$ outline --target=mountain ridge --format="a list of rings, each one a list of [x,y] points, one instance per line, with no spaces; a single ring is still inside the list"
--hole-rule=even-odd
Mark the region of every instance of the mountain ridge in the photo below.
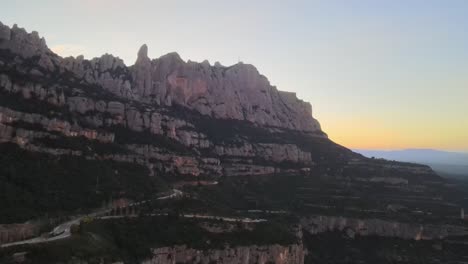
[[[217,118],[245,120],[263,125],[313,132],[321,132],[320,124],[312,116],[311,105],[297,98],[295,93],[279,91],[275,87],[270,85],[266,77],[260,74],[253,65],[239,63],[226,68],[218,64],[211,66],[207,61],[200,63],[190,62],[184,62],[177,53],[169,53],[153,60],[148,58],[148,48],[145,44],[140,48],[135,64],[127,67],[121,59],[108,54],[86,61],[83,56],[62,58],[54,53],[47,47],[44,38],[40,38],[37,32],[28,33],[23,29],[15,25],[11,28],[0,23],[0,36],[2,48],[21,55],[25,58],[39,56],[39,65],[48,70],[62,72],[69,70],[89,83],[101,85],[105,89],[118,96],[147,103],[166,106],[170,106],[175,103],[197,111],[202,114]]]
[[[373,150],[355,149],[354,151],[360,153],[369,157],[374,156],[378,158],[385,158],[390,160],[407,161],[419,162],[434,163],[438,163],[450,165],[468,165],[468,153],[458,152],[454,152],[444,151],[432,149],[414,149],[392,150]]]

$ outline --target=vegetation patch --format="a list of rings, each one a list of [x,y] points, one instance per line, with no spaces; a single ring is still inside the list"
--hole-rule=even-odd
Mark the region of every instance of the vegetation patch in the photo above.
[[[112,143],[107,143],[101,142],[97,140],[91,140],[86,138],[82,136],[78,137],[70,137],[59,135],[53,138],[49,137],[39,138],[34,141],[49,148],[69,149],[83,151],[81,152],[88,155],[99,154],[97,155],[110,154],[124,154],[130,151],[118,144]]]
[[[306,256],[305,263],[327,263],[334,264],[357,263],[371,264],[378,263],[403,263],[408,264],[419,263],[423,264],[432,263],[461,263],[465,261],[468,248],[466,244],[443,240],[423,240],[419,241],[394,238],[388,238],[373,236],[356,236],[353,240],[343,232],[329,232],[316,235],[310,235],[304,231],[304,241],[305,245],[309,250],[309,254]]]
[[[156,183],[160,180],[155,177],[150,177],[147,168],[137,164],[111,161],[107,160],[88,160],[82,157],[72,156],[54,156],[41,153],[28,152],[11,143],[0,144],[0,197],[0,223],[13,223],[21,222],[47,214],[52,215],[72,212],[79,209],[86,210],[98,207],[112,198],[123,197],[139,200],[149,197],[162,187]]]
[[[7,107],[17,111],[29,113],[40,114],[50,118],[60,118],[66,120],[71,120],[72,115],[67,108],[58,106],[45,102],[33,97],[29,99],[24,98],[21,94],[17,93],[10,93],[0,89],[0,106]]]
[[[164,135],[154,134],[147,130],[141,131],[135,131],[125,127],[117,125],[110,127],[110,131],[112,131],[115,135],[115,142],[121,144],[136,144],[151,145],[177,153],[193,153],[193,151],[181,143]]]
[[[142,260],[151,256],[151,248],[180,245],[202,250],[207,249],[222,249],[226,247],[247,246],[257,245],[257,246],[277,244],[284,245],[290,245],[298,242],[297,238],[290,228],[278,222],[268,222],[256,224],[254,229],[250,230],[244,229],[223,233],[211,233],[201,227],[199,220],[182,218],[175,215],[170,216],[152,217],[127,218],[108,220],[95,220],[88,223],[81,223],[78,233],[68,239],[44,244],[20,246],[0,253],[0,260],[6,261],[13,252],[23,251],[28,252],[27,257],[37,263],[61,263],[73,260],[85,260],[89,263],[110,263],[122,260],[126,263],[138,263]],[[213,224],[223,222],[220,220],[212,220]]]

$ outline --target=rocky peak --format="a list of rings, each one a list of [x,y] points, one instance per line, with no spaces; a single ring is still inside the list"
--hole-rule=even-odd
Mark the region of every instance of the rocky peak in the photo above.
[[[229,67],[223,67],[218,63],[212,66],[206,61],[199,63],[191,61],[184,62],[177,53],[169,53],[151,61],[147,57],[147,46],[143,45],[138,54],[138,58],[132,69],[132,73],[135,93],[143,100],[150,98],[159,104],[166,105],[179,104],[215,118],[245,120],[267,126],[280,127],[311,132],[320,131],[320,125],[312,116],[312,110],[310,104],[302,102],[292,93],[282,93],[269,83],[268,79],[259,73],[255,66],[249,64],[239,63]]]
[[[11,31],[9,27],[5,25],[3,25],[0,21],[0,41],[6,41],[10,40],[11,36]]]
[[[151,72],[152,72],[150,59],[148,57],[148,48],[146,44],[143,44],[139,50],[137,55],[137,59],[133,67],[132,77],[134,86],[133,88],[138,95],[144,97],[150,94],[153,85],[152,84]]]
[[[110,54],[105,54],[98,58],[93,58],[91,61],[92,66],[100,72],[105,72],[110,70],[114,70],[119,67],[124,68],[126,67],[122,59],[121,59]]]
[[[8,26],[4,25],[0,22],[0,48],[4,49],[8,49],[14,53],[18,54],[25,58],[29,58],[33,56],[39,56],[50,51],[47,46],[44,38],[41,38],[36,31],[29,33],[24,29],[19,27],[15,24],[11,29]]]
[[[136,63],[149,60],[148,55],[148,48],[146,44],[143,44],[140,48],[137,55],[137,61]]]
[[[170,53],[163,55],[157,59],[155,60],[153,60],[153,64],[158,64],[167,65],[173,68],[176,67],[181,64],[185,64],[185,63],[177,52],[170,52]]]

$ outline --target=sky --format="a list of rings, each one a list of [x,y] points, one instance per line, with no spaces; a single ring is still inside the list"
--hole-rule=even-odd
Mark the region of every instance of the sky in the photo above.
[[[57,53],[64,56],[83,54],[87,58],[96,57],[108,52],[123,59],[128,66],[133,64],[140,46],[145,43],[149,46],[149,56],[155,58],[173,51],[178,52],[184,60],[220,62],[224,65],[231,65],[241,61],[252,64],[280,90],[296,92],[298,97],[313,104],[313,114],[320,122],[324,131],[336,142],[352,149],[382,149],[427,148],[468,152],[468,1],[460,0],[360,0],[287,0],[238,0],[234,1],[212,0],[146,0],[40,0],[0,0],[0,21],[10,26],[16,23],[30,31],[35,30],[45,37],[48,45]]]

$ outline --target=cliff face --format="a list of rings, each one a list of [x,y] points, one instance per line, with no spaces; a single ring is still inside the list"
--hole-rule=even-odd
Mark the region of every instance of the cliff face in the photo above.
[[[153,257],[139,262],[142,264],[177,264],[190,263],[209,264],[213,263],[224,264],[303,264],[307,250],[303,248],[303,244],[296,244],[287,246],[279,245],[255,246],[246,246],[221,249],[212,249],[202,250],[190,248],[184,245],[182,246],[164,247],[151,249]],[[90,264],[91,262],[87,260],[81,260],[77,258],[65,262],[71,264]],[[117,261],[112,264],[123,264],[124,262]]]
[[[127,67],[121,59],[107,54],[89,61],[81,57],[61,58],[48,49],[43,38],[36,32],[29,33],[15,25],[12,29],[0,23],[0,142],[15,142],[25,149],[59,155],[84,155],[82,150],[52,147],[44,143],[44,138],[82,138],[107,144],[122,144],[128,151],[120,154],[110,153],[99,157],[121,161],[135,161],[148,167],[153,172],[157,170],[183,175],[234,175],[267,174],[284,171],[303,171],[314,163],[312,149],[301,146],[300,139],[328,145],[340,153],[352,154],[348,151],[331,143],[321,130],[318,121],[313,118],[310,104],[301,101],[292,93],[278,91],[253,66],[240,63],[229,67],[206,63],[184,62],[177,54],[171,53],[154,60],[148,59],[146,44],[138,51],[138,59],[133,66]]]
[[[200,113],[214,118],[227,119],[246,120],[260,125],[285,128],[309,132],[320,131],[320,125],[312,116],[312,112],[310,104],[301,101],[292,93],[278,91],[275,87],[271,86],[266,78],[257,71],[254,66],[240,63],[230,67],[212,66],[208,63],[185,62],[175,53],[171,53],[151,61],[147,56],[147,48],[144,44],[138,53],[138,58],[135,64],[127,69],[120,60],[108,55],[102,57],[95,62],[101,69],[92,76],[92,68],[86,67],[86,63],[82,60],[77,61],[72,59],[68,60],[71,65],[70,70],[77,70],[90,81],[98,83],[115,94],[158,105],[169,106],[176,104],[195,110]],[[128,73],[123,75],[114,75],[116,69]]]
[[[229,67],[225,67],[220,65],[212,66],[208,63],[185,62],[175,53],[171,53],[154,60],[150,60],[147,55],[148,48],[145,44],[139,49],[137,60],[133,66],[127,68],[122,60],[107,54],[89,61],[79,57],[75,59],[71,57],[63,59],[52,53],[47,47],[43,38],[39,38],[38,32],[29,33],[15,26],[11,29],[1,24],[0,48],[8,50],[25,58],[39,57],[38,65],[49,71],[71,71],[79,78],[89,83],[98,84],[120,97],[158,105],[168,106],[176,104],[195,110],[204,115],[216,118],[227,119],[246,120],[260,125],[285,128],[309,132],[320,131],[320,125],[312,116],[311,105],[300,100],[292,93],[279,91],[268,82],[267,78],[259,74],[254,66],[240,63]]]
[[[265,264],[269,263],[280,264],[299,264],[304,263],[304,258],[305,252],[302,245],[279,246],[281,245],[262,246],[234,247],[236,248],[201,250],[192,249],[182,246],[168,247],[153,249],[153,257],[150,259],[142,262],[142,264],[164,264],[187,263],[196,263],[207,264],[212,263],[235,264]]]

